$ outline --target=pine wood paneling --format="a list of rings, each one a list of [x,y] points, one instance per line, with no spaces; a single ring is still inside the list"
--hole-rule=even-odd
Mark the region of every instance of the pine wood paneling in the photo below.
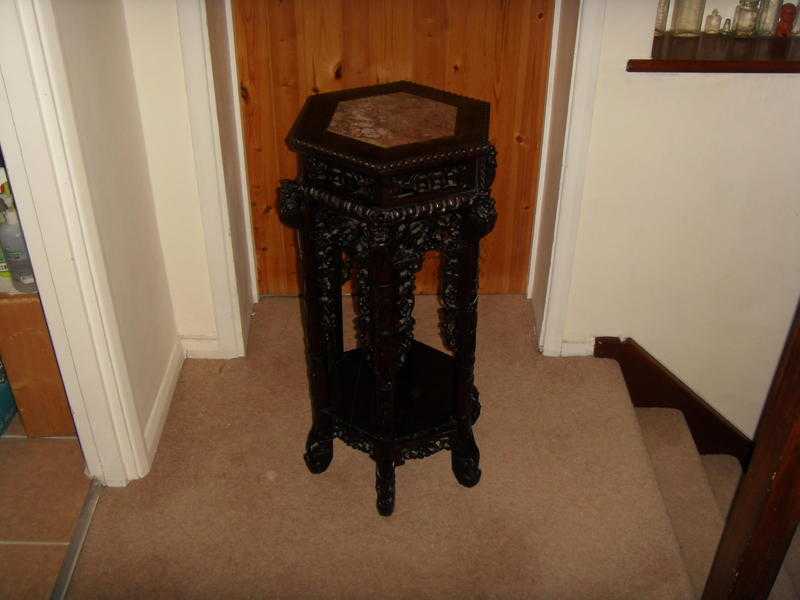
[[[234,0],[237,57],[240,79],[260,291],[265,294],[297,294],[297,261],[295,232],[280,223],[276,209],[278,181],[296,175],[296,161],[283,142],[305,98],[310,94],[405,79],[489,101],[492,105],[491,138],[498,150],[498,171],[494,189],[499,215],[496,230],[484,240],[481,259],[481,292],[486,293],[523,293],[527,281],[540,152],[553,7],[553,0]],[[419,292],[436,292],[438,257],[430,255],[416,283]]]

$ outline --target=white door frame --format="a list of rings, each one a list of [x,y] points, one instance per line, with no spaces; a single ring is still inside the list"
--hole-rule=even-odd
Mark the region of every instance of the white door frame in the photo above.
[[[584,184],[588,163],[592,124],[606,9],[606,0],[582,0],[576,39],[576,48],[571,87],[571,94],[566,131],[564,153],[553,247],[543,321],[540,327],[539,345],[546,356],[562,356],[588,353],[585,347],[576,348],[564,342],[564,336],[581,211]]]
[[[83,183],[80,151],[72,118],[68,87],[50,0],[19,0],[0,2],[0,139],[33,264],[44,311],[89,474],[106,485],[122,485],[147,473],[151,460],[130,391],[100,243],[90,203],[81,191]]]
[[[251,230],[248,242],[248,281],[238,282],[234,263],[233,244],[227,200],[220,142],[220,134],[209,43],[209,36],[205,0],[177,0],[177,6],[182,56],[185,76],[192,141],[211,286],[217,332],[217,338],[209,348],[195,350],[191,356],[214,358],[228,358],[245,355],[245,332],[242,324],[249,320],[242,319],[238,295],[239,284],[247,289],[253,302],[257,302],[257,290],[254,247]],[[251,219],[246,174],[239,172],[239,178],[243,188],[242,193],[245,222],[251,225]],[[244,170],[245,161],[242,133],[239,125],[239,162]],[[237,124],[241,124],[238,95],[235,102]],[[232,39],[231,10],[227,8],[229,35]],[[231,54],[232,74],[236,74],[235,54]],[[238,94],[238,80],[232,90]],[[234,53],[231,41],[227,50]]]

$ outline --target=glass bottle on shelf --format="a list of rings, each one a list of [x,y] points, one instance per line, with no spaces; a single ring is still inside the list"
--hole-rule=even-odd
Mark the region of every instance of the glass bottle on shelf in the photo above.
[[[785,38],[791,36],[798,12],[798,7],[791,3],[784,3],[780,10],[778,22],[776,27],[775,36],[778,37]]]
[[[705,28],[704,30],[706,34],[719,34],[720,32],[722,21],[722,17],[717,9],[713,9],[712,13],[707,16],[705,22]]]
[[[723,26],[721,32],[724,35],[730,35],[732,30],[732,22],[731,18],[726,18]]]
[[[699,35],[704,13],[705,5],[705,0],[676,0],[674,7],[672,21],[672,30],[674,35],[679,36],[695,36]]]
[[[791,32],[792,36],[800,36],[800,10],[797,10],[796,16]]]
[[[656,17],[654,30],[656,36],[662,35],[666,32],[670,2],[670,0],[659,0],[656,13]]]
[[[736,37],[750,37],[755,33],[758,14],[758,0],[740,0],[735,12],[733,29]]]
[[[755,32],[757,36],[766,37],[772,37],[775,33],[778,21],[779,12],[783,3],[782,0],[762,0],[762,4],[759,10]]]

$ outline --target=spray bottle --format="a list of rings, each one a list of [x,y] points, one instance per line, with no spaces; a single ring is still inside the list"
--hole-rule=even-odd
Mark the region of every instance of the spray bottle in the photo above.
[[[20,226],[17,212],[14,206],[13,197],[8,193],[0,194],[5,205],[5,223],[0,224],[0,241],[8,268],[11,272],[13,285],[19,292],[28,293],[33,293],[37,291],[31,263],[24,237]]]

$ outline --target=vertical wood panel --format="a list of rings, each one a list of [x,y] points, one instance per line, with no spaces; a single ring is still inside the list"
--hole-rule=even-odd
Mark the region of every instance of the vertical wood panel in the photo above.
[[[280,223],[275,208],[278,179],[296,175],[296,161],[283,142],[307,94],[406,79],[492,102],[491,138],[498,149],[498,173],[494,188],[499,214],[497,228],[483,243],[481,289],[485,293],[523,293],[527,279],[542,132],[553,0],[235,0],[237,58],[242,81],[244,122],[261,293],[288,294],[297,293],[295,233]],[[416,283],[419,292],[436,292],[439,257],[430,255]]]

